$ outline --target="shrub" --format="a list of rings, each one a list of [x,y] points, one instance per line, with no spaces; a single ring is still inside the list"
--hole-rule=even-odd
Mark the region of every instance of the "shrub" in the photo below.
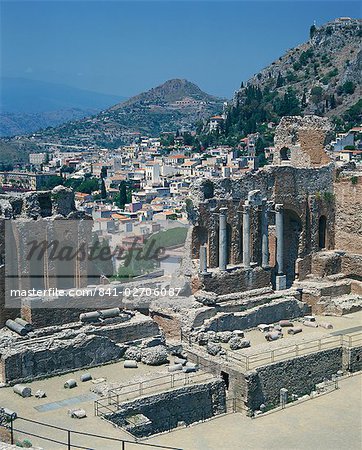
[[[330,202],[334,200],[334,194],[332,192],[328,192],[328,191],[323,193],[323,197],[325,201]]]
[[[352,176],[351,178],[351,182],[354,186],[355,185],[358,183],[358,177],[356,176]]]
[[[344,83],[342,87],[344,93],[349,95],[354,93],[355,89],[355,85],[352,81],[348,81]]]

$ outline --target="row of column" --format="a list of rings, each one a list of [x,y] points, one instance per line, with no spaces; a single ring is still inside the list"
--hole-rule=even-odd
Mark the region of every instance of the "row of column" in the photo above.
[[[252,206],[248,200],[243,206],[243,226],[242,230],[243,250],[243,265],[246,269],[251,267],[251,254],[250,250],[251,244],[251,210]],[[275,222],[277,247],[276,251],[277,275],[283,275],[283,266],[284,252],[283,237],[284,233],[283,216],[283,204],[275,204]],[[227,208],[220,208],[219,213],[219,268],[222,272],[227,270],[228,243],[227,236],[227,217],[226,219]],[[262,250],[262,268],[269,268],[269,248],[268,225],[268,220],[269,206],[267,200],[263,199],[261,203],[261,228]],[[205,244],[200,247],[200,272],[204,274],[207,273],[207,248]]]

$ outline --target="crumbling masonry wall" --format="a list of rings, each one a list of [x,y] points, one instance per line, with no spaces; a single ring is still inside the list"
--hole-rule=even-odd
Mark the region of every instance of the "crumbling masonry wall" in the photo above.
[[[119,426],[125,427],[137,437],[143,437],[158,433],[164,432],[177,427],[179,422],[184,422],[188,425],[226,412],[226,401],[225,386],[222,380],[214,380],[208,383],[192,385],[166,392],[145,397],[131,401],[122,403],[121,408],[115,413],[104,416],[113,423]],[[151,420],[150,425],[143,427],[127,427],[127,417],[136,415],[137,414],[142,414]]]
[[[284,164],[290,164],[295,167],[319,167],[323,165],[328,164],[330,160],[324,149],[324,147],[329,137],[331,126],[327,118],[323,118],[318,116],[309,115],[304,117],[296,116],[291,116],[283,117],[276,129],[274,141],[274,145],[273,164],[277,165]]]
[[[348,251],[355,253],[362,254],[362,176],[347,173],[338,177],[334,185],[334,189],[336,200],[336,222],[335,245],[337,249]]]
[[[291,319],[303,316],[307,313],[308,309],[306,304],[297,300],[294,298],[284,298],[286,299],[274,300],[269,303],[252,308],[245,311],[233,313],[221,313],[210,319],[204,322],[204,327],[206,331],[223,331],[244,330],[256,327],[259,323],[273,323],[279,321],[282,316],[285,319]]]
[[[275,406],[279,406],[280,389],[285,388],[289,390],[289,395],[294,394],[300,396],[308,394],[315,389],[315,385],[321,382],[326,378],[330,378],[332,374],[336,374],[342,367],[342,348],[322,351],[305,356],[281,362],[258,368],[253,371],[246,374],[247,384],[247,406],[252,410],[259,409],[261,404]]]
[[[122,356],[124,349],[105,337],[101,336],[88,335],[81,333],[74,338],[61,340],[51,339],[47,345],[17,346],[8,349],[1,355],[0,368],[3,382],[17,382],[30,381],[36,378],[59,374],[81,368],[97,366],[109,362],[118,360]]]
[[[250,191],[260,190],[260,196],[272,204],[282,204],[284,208],[284,265],[288,270],[289,286],[297,273],[296,266],[297,261],[306,257],[312,253],[320,250],[320,219],[324,219],[326,224],[324,249],[334,249],[334,233],[335,211],[333,192],[334,168],[332,163],[321,167],[303,168],[288,166],[268,166],[255,172],[247,172],[237,179],[219,179],[199,180],[192,186],[188,204],[188,213],[193,225],[189,247],[191,259],[198,259],[200,245],[207,244],[208,268],[218,268],[219,239],[219,215],[221,208],[225,208],[229,239],[229,264],[241,266],[243,261],[242,235],[243,223],[243,207]],[[221,281],[225,293],[236,292],[246,289],[266,287],[270,284],[271,275],[266,272],[264,278],[251,272],[260,269],[261,255],[260,240],[260,210],[252,207],[251,218],[251,255],[252,266],[242,278],[233,273],[234,269],[221,276],[212,271],[210,278],[205,278],[195,273],[192,282],[194,292],[200,289],[211,290]],[[276,266],[274,243],[275,213],[268,214],[269,239],[269,264],[272,269]],[[244,282],[249,280],[254,276],[257,284]],[[260,265],[256,270],[255,265]]]
[[[127,319],[120,317],[106,320],[98,324],[71,323],[67,325],[51,326],[35,330],[32,337],[10,336],[4,332],[0,344],[0,382],[16,382],[30,380],[46,376],[50,376],[85,367],[91,367],[117,360],[122,357],[128,345],[138,343],[144,339],[160,336],[160,330],[157,324],[149,317],[136,313],[134,317]]]
[[[23,243],[34,241],[44,242],[56,239],[63,243],[65,239],[71,240],[78,248],[84,240],[84,236],[89,236],[92,223],[91,218],[76,210],[73,191],[62,186],[58,186],[51,191],[43,191],[26,193],[0,194],[0,328],[8,318],[15,318],[19,313],[20,303],[16,300],[13,304],[9,294],[11,289],[29,289],[34,288],[41,289],[55,287],[65,287],[57,285],[65,279],[75,287],[85,286],[87,282],[88,267],[86,259],[74,261],[74,264],[62,264],[49,260],[28,259],[26,252],[30,249]],[[70,269],[67,276],[60,276],[60,272]],[[73,223],[71,227],[69,220]]]

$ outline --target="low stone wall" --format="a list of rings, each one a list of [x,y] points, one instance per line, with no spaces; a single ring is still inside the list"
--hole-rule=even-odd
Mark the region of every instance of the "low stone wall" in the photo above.
[[[122,302],[121,298],[109,296],[101,296],[96,296],[62,297],[57,298],[29,297],[22,299],[21,304],[21,316],[26,320],[31,323],[37,328],[55,325],[62,325],[73,322],[77,322],[81,313],[93,311],[99,309],[104,309],[116,307],[120,307]]]
[[[352,278],[358,279],[362,282],[362,254],[347,253],[342,257],[341,270],[342,272],[348,276]]]
[[[253,289],[257,289],[269,286],[271,285],[271,271],[263,269],[260,266],[252,269],[246,269],[242,268],[228,272],[214,271],[211,276],[204,277],[199,275],[204,290],[213,292],[220,295],[247,291]]]
[[[226,412],[226,402],[225,385],[222,380],[214,380],[207,383],[192,385],[122,403],[121,408],[115,413],[104,416],[106,419],[117,425],[125,428],[130,432],[137,437],[143,437],[167,431],[177,427],[179,422],[183,422],[188,425]],[[150,423],[146,425],[133,426],[128,423],[127,419],[140,413],[150,419]]]
[[[21,345],[14,345],[2,351],[0,365],[3,382],[17,382],[30,381],[37,378],[64,373],[70,371],[81,368],[92,367],[120,359],[125,350],[107,338],[102,336],[87,335],[82,333],[71,339],[47,339],[42,342],[29,343]]]
[[[220,296],[216,298],[217,303],[213,306],[204,306],[190,309],[187,313],[188,318],[187,322],[190,327],[195,328],[202,326],[204,321],[210,319],[219,313],[235,313],[244,311],[285,298],[286,294],[285,293],[271,292],[260,295],[256,295],[251,291],[252,294],[248,295],[244,292],[244,296],[237,296],[234,294],[235,298],[233,300],[232,296]],[[296,291],[288,294],[300,300],[300,294]]]
[[[342,347],[318,352],[308,355],[272,364],[258,368],[246,374],[247,386],[246,398],[248,408],[255,410],[259,409],[261,404],[274,407],[279,405],[281,388],[287,388],[289,395],[294,394],[301,396],[309,393],[314,389],[316,384],[322,382],[325,377],[330,378],[332,374],[336,374],[342,367]]]
[[[302,281],[303,280],[311,273],[312,261],[312,255],[310,254],[302,258],[298,258],[296,261],[296,273],[298,277],[298,280]]]
[[[160,335],[160,330],[157,324],[149,317],[137,313],[127,321],[121,322],[121,318],[107,319],[103,324],[97,325],[91,324],[73,323],[63,326],[52,326],[39,329],[34,331],[31,338],[18,336],[6,331],[0,337],[0,381],[9,382],[34,379],[46,376],[50,376],[85,367],[90,367],[118,360],[125,352],[126,346],[119,345],[153,337]]]
[[[235,313],[229,313],[219,314],[205,322],[204,326],[206,331],[231,331],[236,329],[243,330],[255,327],[261,323],[273,323],[285,319],[291,319],[304,316],[308,309],[306,304],[297,300],[294,298],[275,300],[269,303],[252,308],[246,311]]]
[[[93,326],[90,333],[94,335],[104,336],[117,343],[122,343],[156,336],[160,334],[160,330],[156,322],[154,322],[151,318],[144,316],[142,318],[140,314],[136,318],[124,323],[112,325],[96,327]]]
[[[198,364],[201,369],[210,373],[217,377],[227,377],[229,386],[227,388],[228,394],[228,398],[233,398],[235,403],[236,411],[240,412],[246,409],[245,406],[245,397],[247,390],[247,385],[244,372],[242,371],[240,367],[235,366],[232,362],[224,360],[220,361],[220,359],[213,357],[194,345],[192,348],[187,348],[186,350],[188,358],[188,361]]]
[[[339,273],[341,272],[341,255],[335,252],[331,251],[324,252],[318,252],[313,254],[312,259],[312,265],[311,270],[314,276],[319,277],[323,277]]]

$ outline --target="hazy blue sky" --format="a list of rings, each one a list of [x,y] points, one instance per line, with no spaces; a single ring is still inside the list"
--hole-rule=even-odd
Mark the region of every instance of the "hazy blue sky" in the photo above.
[[[339,16],[361,17],[360,1],[346,1],[252,1],[192,1],[188,2],[162,1],[133,2],[119,1],[63,1],[18,2],[1,0],[1,75],[6,76],[23,77],[62,83],[100,92],[129,96],[157,85],[171,78],[186,78],[196,83],[207,92],[222,96],[230,97],[241,82],[278,57],[286,50],[308,39],[309,28],[315,19],[317,26]]]

